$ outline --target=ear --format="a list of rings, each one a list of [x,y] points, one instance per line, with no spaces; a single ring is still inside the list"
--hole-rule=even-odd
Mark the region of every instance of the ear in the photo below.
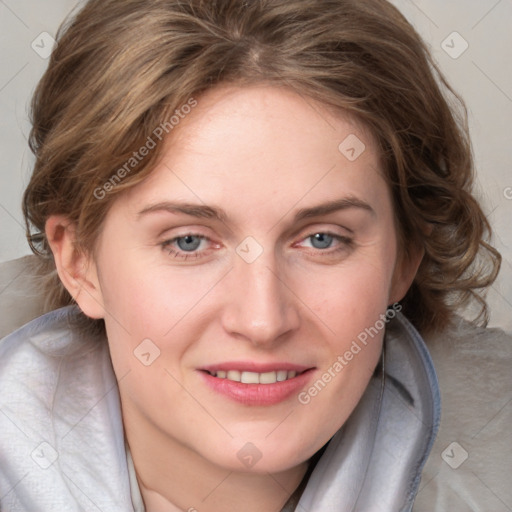
[[[414,247],[411,247],[407,255],[404,250],[400,250],[394,270],[388,303],[393,304],[403,299],[413,282],[424,255],[424,248],[418,246]]]
[[[96,265],[91,255],[83,253],[76,248],[75,226],[64,216],[54,215],[48,218],[45,227],[46,236],[53,254],[58,274],[62,283],[84,313],[88,316],[95,319],[104,318],[103,300],[99,283]]]

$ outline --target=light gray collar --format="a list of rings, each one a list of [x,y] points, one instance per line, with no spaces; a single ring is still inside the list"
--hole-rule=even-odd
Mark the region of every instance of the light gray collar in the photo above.
[[[440,423],[440,397],[437,379],[431,358],[421,337],[403,315],[399,314],[386,328],[383,371],[373,377],[362,399],[345,425],[332,439],[312,474],[296,510],[301,511],[329,512],[335,510],[339,512],[407,512],[411,510],[421,477],[421,471],[431,450]]]

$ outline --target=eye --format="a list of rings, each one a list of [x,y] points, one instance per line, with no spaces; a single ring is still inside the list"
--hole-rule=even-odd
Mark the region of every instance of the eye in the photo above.
[[[335,258],[347,255],[353,248],[353,239],[340,235],[328,232],[316,232],[302,239],[296,246],[302,247],[312,256],[321,256]]]
[[[167,251],[168,255],[172,255],[176,258],[186,259],[189,257],[199,258],[205,255],[210,247],[211,242],[206,236],[191,233],[165,241],[161,244],[163,249]]]
[[[185,235],[187,236],[177,238],[175,239],[176,243],[180,250],[187,252],[191,252],[197,250],[204,238],[199,236],[193,235]]]
[[[325,233],[317,233],[308,237],[310,241],[312,246],[317,249],[326,249],[331,247],[334,241],[334,237],[332,235]]]

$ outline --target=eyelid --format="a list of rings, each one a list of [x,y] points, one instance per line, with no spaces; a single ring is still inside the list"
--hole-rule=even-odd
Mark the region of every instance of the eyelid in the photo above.
[[[212,230],[206,225],[198,224],[190,224],[181,223],[174,225],[170,224],[166,224],[165,229],[158,230],[157,235],[159,239],[166,240],[183,237],[189,235],[201,236],[208,237],[206,232],[211,233]]]
[[[293,238],[302,240],[309,237],[319,233],[327,234],[336,237],[354,238],[355,234],[354,230],[347,227],[336,224],[315,222],[299,229],[296,234]]]
[[[317,234],[321,234],[329,236],[341,243],[348,244],[353,244],[353,238],[348,236],[342,235],[326,230],[317,230],[305,236],[300,238],[298,243],[303,242],[311,238]],[[327,252],[328,248],[327,250],[313,249],[322,252]]]
[[[356,226],[350,227],[349,226],[346,218],[344,223],[342,219],[334,217],[332,215],[320,217],[315,219],[304,219],[297,224],[291,227],[287,233],[291,233],[294,237],[303,233],[329,232],[333,232],[336,234],[347,234],[347,236],[354,236],[356,233]],[[353,220],[350,224],[354,224]]]

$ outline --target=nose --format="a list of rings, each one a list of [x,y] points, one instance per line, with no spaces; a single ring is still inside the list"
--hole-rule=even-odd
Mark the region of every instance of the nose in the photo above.
[[[283,272],[279,273],[275,264],[270,258],[261,256],[258,260],[252,263],[247,263],[241,259],[235,263],[235,267],[229,277],[229,286],[226,292],[228,296],[222,314],[222,320],[223,328],[230,334],[246,340],[255,345],[262,347],[274,344],[299,327],[300,319],[297,300],[287,283]]]

